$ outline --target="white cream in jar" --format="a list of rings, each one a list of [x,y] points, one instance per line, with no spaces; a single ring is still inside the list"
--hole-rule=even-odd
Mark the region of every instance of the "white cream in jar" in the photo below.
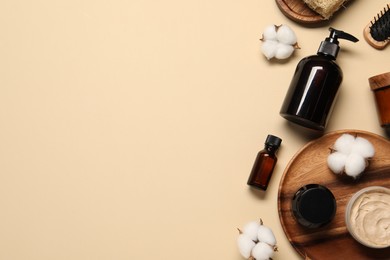
[[[374,248],[385,248],[390,246],[390,189],[377,186],[373,186],[361,190],[352,197],[347,206],[346,213],[346,222],[348,230],[355,239],[362,244]]]

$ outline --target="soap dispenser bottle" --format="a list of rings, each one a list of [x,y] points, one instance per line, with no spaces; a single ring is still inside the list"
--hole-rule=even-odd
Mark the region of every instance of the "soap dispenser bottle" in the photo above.
[[[292,122],[311,129],[323,131],[325,128],[341,83],[343,76],[342,70],[335,61],[337,57],[340,48],[338,39],[344,39],[354,42],[358,42],[357,38],[345,32],[333,28],[329,28],[330,34],[320,45],[317,54],[304,58],[298,63],[287,93],[280,111],[280,115],[286,119]]]

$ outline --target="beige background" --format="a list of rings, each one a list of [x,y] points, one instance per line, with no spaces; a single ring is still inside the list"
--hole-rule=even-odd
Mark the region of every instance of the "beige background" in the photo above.
[[[390,70],[389,48],[379,51],[372,48],[362,38],[362,29],[388,1],[356,1],[325,26],[311,28],[295,23],[283,16],[273,1],[225,1],[219,0],[181,1],[177,0],[151,1],[132,0],[30,1],[2,1],[0,8],[0,259],[226,259],[241,259],[236,246],[237,228],[260,217],[275,231],[280,249],[274,259],[300,259],[283,234],[277,211],[277,188],[284,169],[291,158],[313,136],[287,123],[278,113],[297,62],[303,57],[316,53],[319,44],[328,34],[329,25],[355,35],[362,40],[358,43],[343,42],[338,61],[344,72],[344,81],[327,131],[351,128],[384,134],[378,124],[373,97],[368,85],[368,77]],[[269,62],[261,55],[259,38],[265,26],[272,23],[289,25],[296,32],[301,49],[287,62]],[[267,192],[252,191],[246,184],[255,156],[269,133],[280,136],[284,140],[278,155],[279,161]]]

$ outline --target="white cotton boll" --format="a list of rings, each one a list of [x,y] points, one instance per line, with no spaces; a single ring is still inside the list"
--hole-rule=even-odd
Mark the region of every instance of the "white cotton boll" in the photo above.
[[[275,246],[276,244],[276,239],[274,235],[272,230],[270,228],[263,225],[261,225],[258,229],[257,238],[258,236],[258,241],[266,243],[272,246]]]
[[[257,235],[258,237],[258,230],[260,226],[260,222],[258,221],[252,221],[248,223],[247,223],[242,230],[242,233],[248,236],[251,240],[256,241],[258,240]]]
[[[277,39],[277,35],[276,26],[274,25],[271,25],[267,26],[264,30],[263,34],[263,38],[262,40],[266,41],[271,40],[276,41]]]
[[[269,61],[271,59],[276,56],[275,55],[277,50],[278,44],[278,42],[270,40],[266,41],[264,41],[262,45],[262,52]]]
[[[374,156],[375,152],[374,146],[373,146],[371,142],[370,143],[367,139],[360,137],[356,137],[356,138],[351,150],[352,153],[357,153],[364,157],[365,158],[370,158]]]
[[[285,25],[282,25],[278,28],[277,33],[277,38],[279,42],[285,44],[289,45],[293,45],[297,42],[297,38],[294,32],[289,26]]]
[[[295,34],[289,26],[285,25],[278,26],[272,25],[268,25],[265,29],[262,36],[262,51],[265,56],[269,60],[275,57],[277,59],[286,59],[290,57],[296,48],[300,48],[297,45],[297,38]]]
[[[254,248],[256,244],[250,237],[245,234],[240,234],[238,237],[237,242],[240,254],[245,258],[247,259],[250,257],[252,249]]]
[[[364,171],[366,167],[366,163],[365,159],[361,155],[353,153],[351,153],[347,158],[345,166],[345,173],[350,176],[355,178],[357,177]]]
[[[343,134],[337,139],[333,147],[336,151],[343,153],[347,155],[351,152],[354,141],[355,143],[355,138],[353,135],[347,134]]]
[[[256,244],[252,251],[252,256],[257,260],[269,260],[274,254],[274,249],[269,245],[263,242],[260,242]]]
[[[348,156],[342,153],[338,152],[334,152],[329,155],[327,159],[327,164],[330,169],[333,173],[339,174],[343,172],[345,167],[346,161]]]
[[[294,47],[290,45],[287,45],[282,43],[278,43],[276,52],[275,57],[275,58],[280,59],[286,59],[291,56],[294,51]]]

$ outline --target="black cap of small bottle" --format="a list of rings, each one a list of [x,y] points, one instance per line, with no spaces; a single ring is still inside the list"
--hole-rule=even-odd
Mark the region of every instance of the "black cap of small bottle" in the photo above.
[[[275,147],[277,149],[281,145],[282,139],[276,136],[272,135],[268,135],[266,139],[265,144],[271,146]]]

